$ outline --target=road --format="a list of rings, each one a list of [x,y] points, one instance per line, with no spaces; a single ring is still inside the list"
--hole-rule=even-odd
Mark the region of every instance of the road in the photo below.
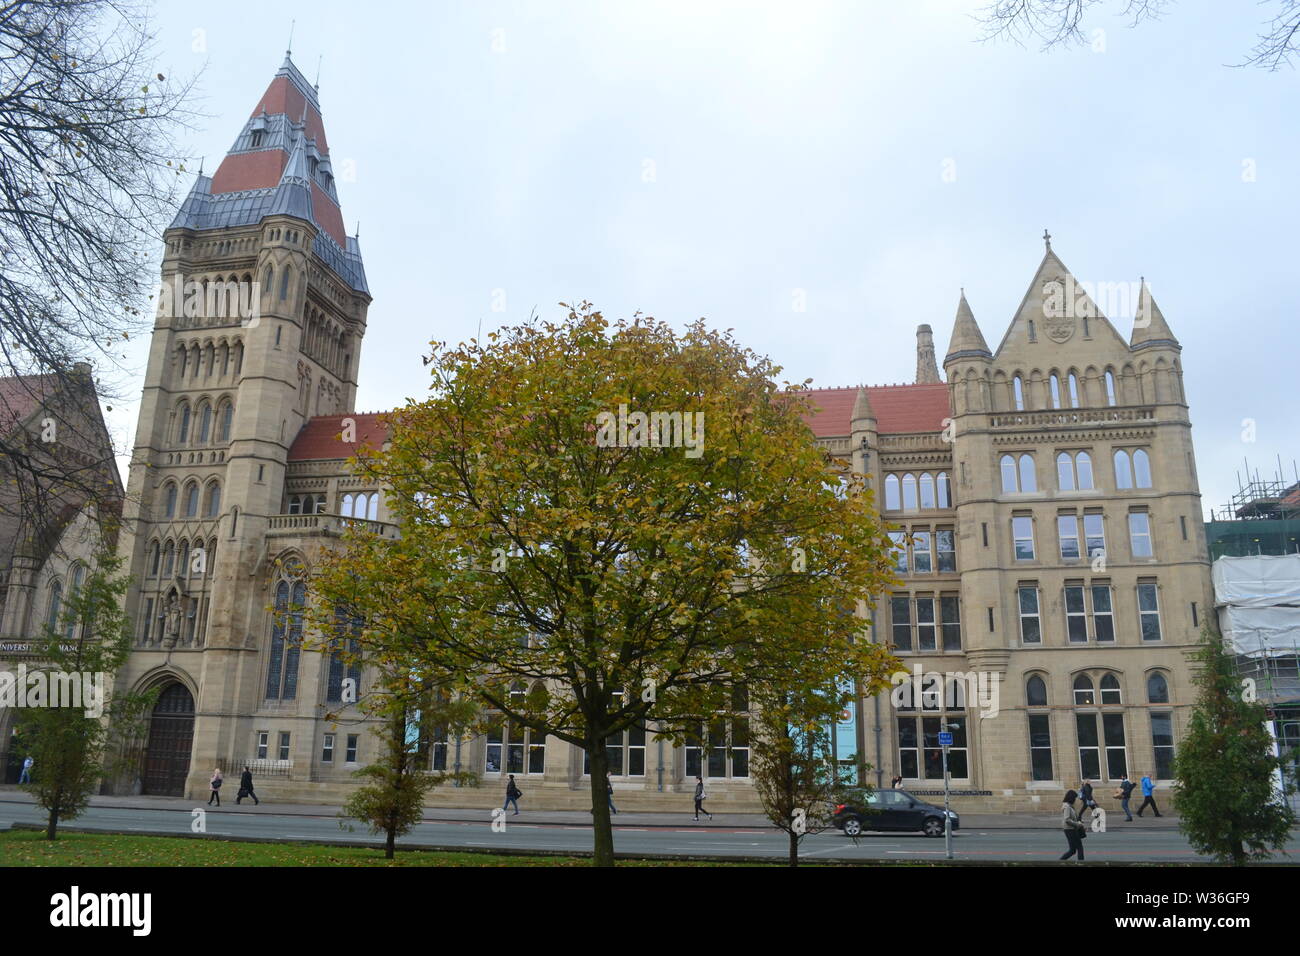
[[[495,832],[486,811],[455,811],[464,819],[424,821],[400,841],[403,846],[561,851],[590,851],[592,844],[591,826],[577,823],[528,823],[528,813],[505,817],[504,832]],[[664,825],[616,825],[614,839],[617,853],[784,858],[787,852],[785,835],[762,827],[693,823],[683,814],[683,822]],[[249,837],[288,841],[373,843],[376,839],[360,828],[351,834],[340,829],[337,817],[330,814],[278,813],[268,806],[204,808],[206,834],[217,837]],[[1085,844],[1088,860],[1124,862],[1202,862],[1175,828],[1118,822],[1103,833],[1091,833]],[[944,858],[944,841],[915,834],[866,834],[855,843],[836,830],[805,837],[800,856],[812,860],[935,860]],[[1061,831],[1048,828],[986,828],[961,829],[954,835],[954,858],[973,861],[1045,861],[1057,858],[1066,848]],[[72,826],[109,831],[190,835],[194,814],[189,808],[92,806]],[[0,801],[0,829],[17,822],[42,824],[42,813],[29,803]],[[1293,831],[1284,862],[1300,863],[1300,835]]]

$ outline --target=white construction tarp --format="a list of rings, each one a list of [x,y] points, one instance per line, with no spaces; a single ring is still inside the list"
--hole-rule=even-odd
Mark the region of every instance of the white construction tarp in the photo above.
[[[1300,605],[1300,554],[1274,555],[1218,558],[1212,565],[1212,575],[1216,605],[1261,608],[1282,605]]]
[[[1235,654],[1253,657],[1270,657],[1300,655],[1300,607],[1243,607],[1227,606],[1219,609],[1219,621],[1221,634],[1231,645]]]

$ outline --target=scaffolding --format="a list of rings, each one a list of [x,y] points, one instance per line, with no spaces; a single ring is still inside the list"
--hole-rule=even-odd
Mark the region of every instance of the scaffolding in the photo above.
[[[1238,471],[1238,490],[1226,505],[1210,511],[1210,521],[1206,523],[1207,543],[1211,560],[1226,556],[1269,555],[1300,553],[1300,473],[1293,482],[1283,479],[1279,459],[1277,475],[1272,478],[1261,478],[1257,470],[1253,475],[1247,462],[1245,482]]]

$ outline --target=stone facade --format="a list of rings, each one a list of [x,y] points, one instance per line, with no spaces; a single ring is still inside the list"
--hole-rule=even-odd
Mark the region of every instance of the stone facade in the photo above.
[[[1102,315],[1057,317],[1043,304],[1042,287],[1069,273],[1049,248],[998,350],[990,351],[963,296],[940,380],[929,326],[918,331],[917,384],[813,391],[815,441],[868,476],[909,560],[898,587],[877,599],[873,632],[924,671],[994,674],[1000,679],[997,715],[973,699],[935,711],[921,699],[902,709],[888,696],[860,701],[839,755],[871,763],[873,783],[901,775],[912,790],[936,789],[935,746],[941,713],[950,717],[958,808],[1046,809],[1087,771],[1104,793],[1124,768],[1135,776],[1166,763],[1192,699],[1184,653],[1196,638],[1195,608],[1210,607],[1209,580],[1178,345],[1153,303],[1128,344]],[[135,649],[123,679],[131,688],[165,688],[135,777],[112,782],[120,790],[199,795],[216,765],[231,774],[250,763],[264,797],[335,802],[352,786],[350,771],[374,758],[376,742],[359,713],[339,698],[345,669],[332,655],[301,649],[297,625],[272,612],[309,599],[310,570],[348,522],[369,521],[378,533],[393,534],[381,489],[364,486],[345,464],[359,443],[382,445],[386,432],[376,415],[355,412],[356,383],[370,297],[355,237],[345,237],[315,92],[287,60],[214,176],[200,178],[165,238],[164,279],[180,274],[203,290],[221,282],[254,310],[164,308],[155,325],[129,482],[125,546],[134,579],[126,608],[135,622]],[[482,790],[441,788],[429,802],[487,806],[499,800],[505,772],[516,772],[531,806],[586,808],[589,797],[580,750],[503,729],[493,736],[428,742],[431,766],[474,770],[485,778]],[[622,808],[688,807],[696,768],[705,769],[715,807],[755,808],[742,748],[695,751],[627,733],[617,745],[616,799]]]

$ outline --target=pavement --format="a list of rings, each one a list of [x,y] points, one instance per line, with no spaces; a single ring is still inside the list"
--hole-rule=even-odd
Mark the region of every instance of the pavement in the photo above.
[[[213,812],[254,813],[260,810],[280,816],[336,817],[340,809],[337,805],[272,803],[264,800],[258,806],[249,801],[236,805],[232,796],[223,800],[221,807],[207,806],[204,800],[150,796],[93,796],[89,802],[92,807],[189,813],[198,806]],[[1059,809],[1048,813],[960,814],[961,825],[964,830],[1060,830]],[[617,827],[675,828],[695,824],[692,813],[642,812],[620,812],[611,819]],[[510,814],[511,822],[569,826],[591,824],[591,812],[552,810],[530,810],[524,805],[517,819]],[[491,820],[491,809],[475,808],[424,808],[422,820],[428,823],[479,823]],[[764,815],[755,813],[715,813],[711,822],[702,816],[700,823],[711,823],[713,827],[771,829],[771,824]],[[1167,812],[1157,819],[1148,814],[1130,824],[1125,823],[1121,811],[1107,810],[1107,824],[1177,831],[1179,822],[1176,814]],[[0,790],[0,803],[33,804],[32,796],[14,786],[2,786]]]

